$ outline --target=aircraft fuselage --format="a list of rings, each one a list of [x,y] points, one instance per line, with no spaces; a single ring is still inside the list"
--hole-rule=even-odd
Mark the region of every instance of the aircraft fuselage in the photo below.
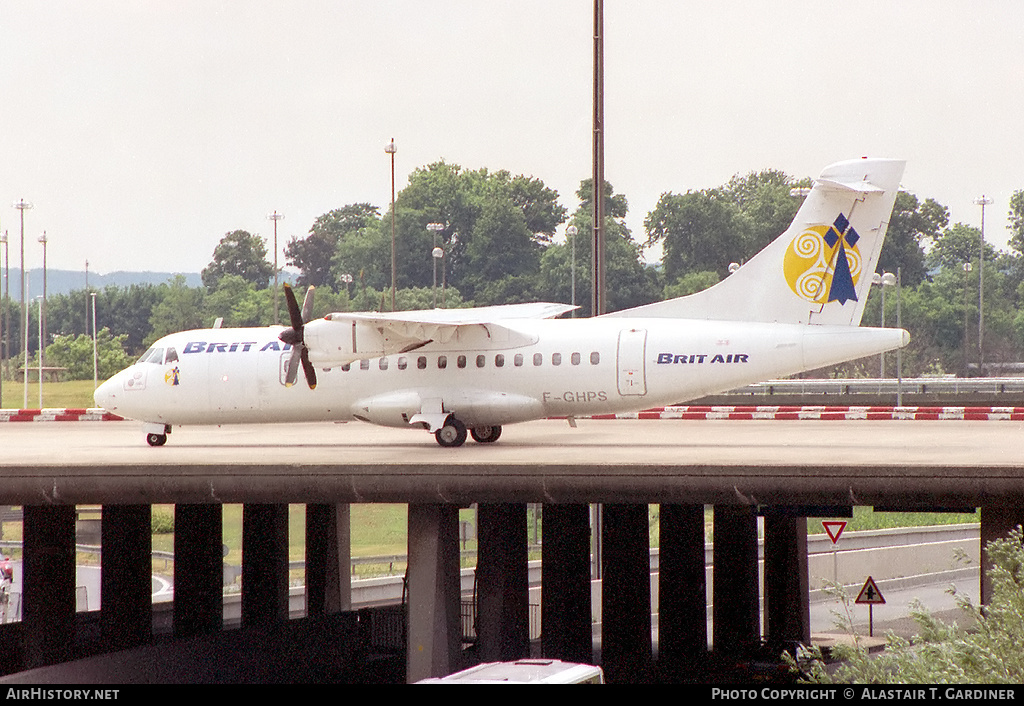
[[[408,427],[412,416],[431,409],[455,414],[468,427],[505,424],[552,416],[582,416],[635,410],[682,401],[904,345],[905,332],[895,329],[663,319],[595,319],[506,321],[495,336],[484,327],[466,330],[445,343],[431,342],[411,352],[344,363],[316,362],[318,385],[313,391],[303,385],[285,386],[285,375],[291,347],[279,340],[280,327],[186,331],[161,338],[141,361],[112,377],[97,392],[97,403],[125,417],[167,425],[360,420],[387,426]]]

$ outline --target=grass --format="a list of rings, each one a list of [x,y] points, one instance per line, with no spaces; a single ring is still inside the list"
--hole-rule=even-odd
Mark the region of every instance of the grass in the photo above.
[[[96,406],[93,400],[94,382],[90,379],[72,381],[43,383],[43,408],[90,408]],[[39,383],[31,380],[28,386],[28,406],[24,408],[24,383],[4,379],[0,408],[7,409],[18,409],[22,408],[35,409],[39,407]]]

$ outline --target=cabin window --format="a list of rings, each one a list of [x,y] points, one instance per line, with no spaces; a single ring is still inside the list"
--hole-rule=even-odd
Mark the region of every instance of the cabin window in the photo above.
[[[478,355],[476,358],[476,365],[479,369],[485,367],[486,361],[486,356],[482,355]]]
[[[514,365],[517,367],[522,367],[524,363],[524,358],[523,354],[516,354],[514,357]]]
[[[552,353],[551,358],[551,363],[553,366],[557,366],[561,364],[561,353]]]
[[[445,369],[447,366],[447,360],[446,356],[440,355],[437,360],[437,364],[439,369]]]
[[[464,355],[459,355],[457,358],[457,367],[461,369],[467,367],[467,357]]]
[[[383,357],[379,359],[379,369],[383,371],[387,370],[389,366],[389,362],[387,357]]]
[[[346,372],[350,371],[351,367],[351,363],[346,363],[341,366],[341,370],[345,372]]]
[[[505,362],[505,356],[502,354],[496,354],[495,359],[495,367],[503,367]]]
[[[405,370],[408,366],[408,361],[406,357],[403,356],[398,358],[397,366],[399,370]]]
[[[165,363],[178,362],[179,360],[178,356],[174,347],[167,348],[166,356],[164,361]]]
[[[419,356],[417,359],[417,368],[421,370],[426,369],[427,365],[427,358],[424,356]]]
[[[368,359],[364,359],[360,361],[360,369],[363,370],[368,370],[370,366],[370,360]]]
[[[598,365],[600,362],[600,356],[599,352],[592,352],[590,355],[590,361],[591,365]]]
[[[540,353],[535,353],[533,356],[533,366],[541,366],[543,362],[543,355]]]
[[[579,365],[581,361],[581,354],[578,352],[573,352],[571,355],[571,365]]]

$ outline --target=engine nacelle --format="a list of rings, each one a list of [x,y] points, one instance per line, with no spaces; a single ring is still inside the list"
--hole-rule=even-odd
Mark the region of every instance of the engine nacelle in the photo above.
[[[304,327],[304,341],[308,349],[310,362],[318,366],[335,366],[363,359],[380,357],[406,351],[420,342],[413,339],[397,336],[389,330],[386,334],[382,328],[369,322],[332,315],[331,319],[321,319],[307,323]]]

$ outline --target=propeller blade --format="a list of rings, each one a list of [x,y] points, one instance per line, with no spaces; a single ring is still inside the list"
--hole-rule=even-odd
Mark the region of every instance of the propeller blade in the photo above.
[[[304,347],[295,346],[293,347],[287,364],[285,384],[288,388],[296,384],[300,359]]]
[[[308,322],[311,319],[313,307],[315,286],[310,285],[307,290],[301,312],[301,319],[303,324]]]
[[[294,294],[291,287],[288,283],[284,283],[283,287],[292,328],[297,331],[301,331],[304,321]]]
[[[315,389],[317,384],[314,366],[313,366],[308,357],[308,352],[305,346],[302,346],[301,353],[301,361],[307,384],[310,390]]]

